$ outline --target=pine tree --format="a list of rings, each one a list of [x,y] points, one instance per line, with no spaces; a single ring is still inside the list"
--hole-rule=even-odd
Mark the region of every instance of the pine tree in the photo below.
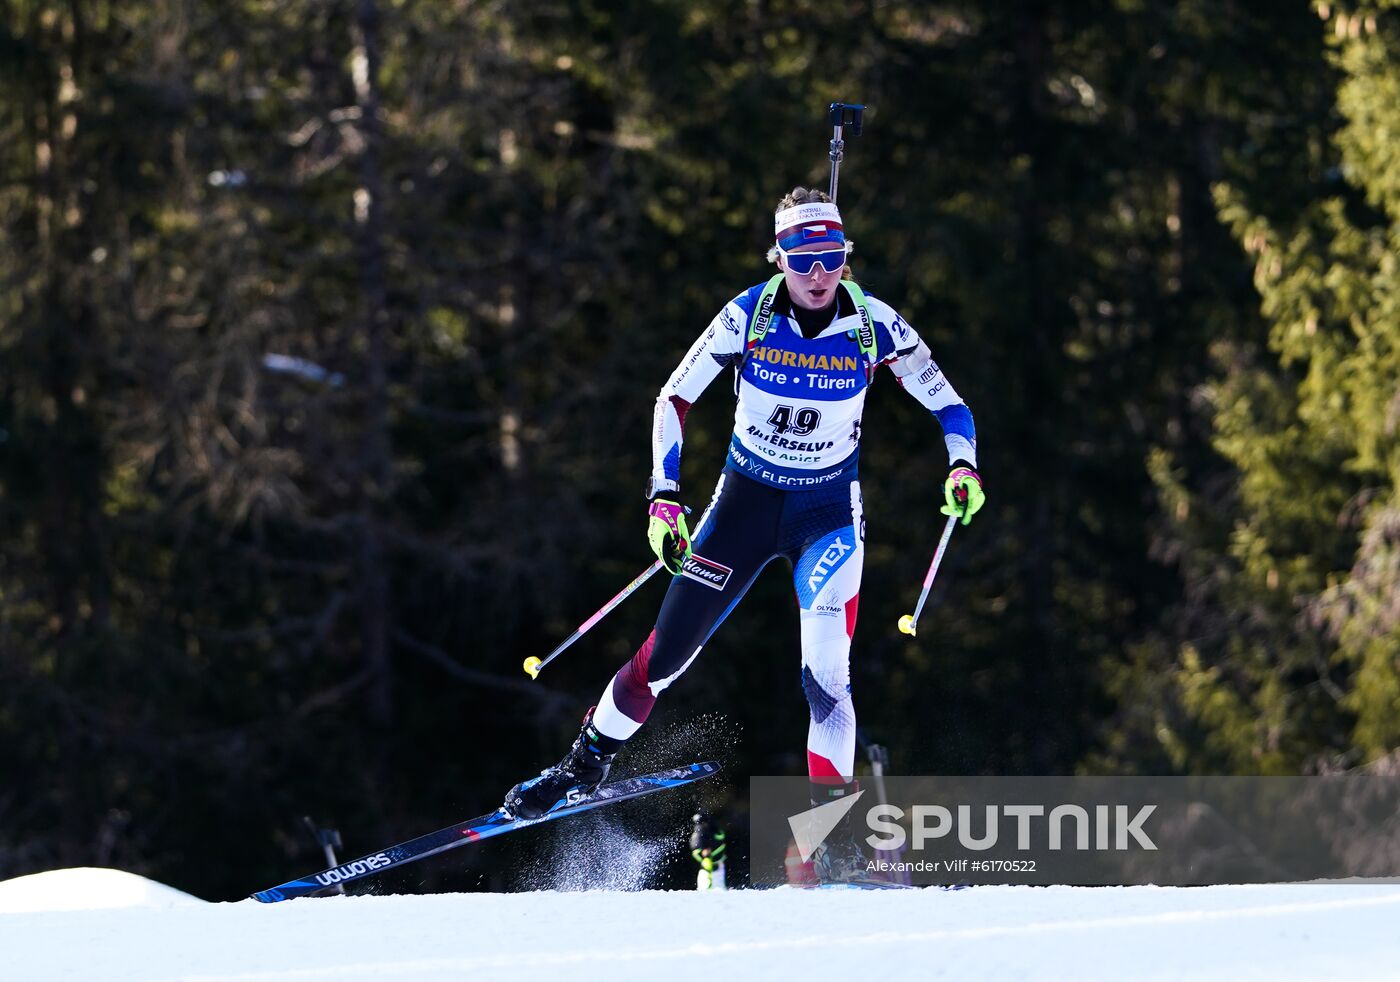
[[[1134,662],[1118,671],[1114,685],[1122,709],[1110,756],[1185,770],[1280,773],[1370,761],[1400,746],[1400,441],[1400,327],[1395,299],[1400,288],[1400,186],[1394,166],[1400,118],[1400,4],[1317,4],[1339,80],[1334,97],[1341,119],[1307,201],[1291,214],[1276,205],[1269,213],[1239,188],[1224,184],[1216,190],[1220,213],[1251,257],[1268,337],[1260,344],[1230,339],[1215,346],[1218,377],[1199,394],[1210,421],[1211,444],[1225,466],[1188,472],[1164,452],[1155,457],[1154,469],[1170,527],[1160,546],[1182,571],[1187,595],[1170,628],[1138,649]]]

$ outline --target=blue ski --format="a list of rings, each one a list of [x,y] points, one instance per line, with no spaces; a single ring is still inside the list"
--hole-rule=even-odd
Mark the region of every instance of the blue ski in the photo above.
[[[793,884],[796,888],[805,889],[851,889],[874,890],[897,889],[921,889],[916,886],[871,878],[853,878],[848,880],[825,883]]]
[[[602,785],[586,798],[535,819],[524,820],[513,818],[500,809],[488,814],[408,841],[312,875],[252,894],[252,898],[265,903],[272,903],[313,894],[341,884],[348,883],[458,847],[519,829],[694,782],[712,775],[720,769],[718,763],[711,761],[626,778]]]

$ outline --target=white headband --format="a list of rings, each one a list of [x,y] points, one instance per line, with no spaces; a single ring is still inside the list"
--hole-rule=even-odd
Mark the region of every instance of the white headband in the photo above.
[[[809,222],[830,222],[841,226],[841,217],[836,204],[827,202],[817,202],[798,205],[781,211],[776,214],[774,223],[775,235],[779,235],[789,228]]]
[[[778,248],[789,250],[805,244],[818,243],[844,244],[846,240],[840,214],[834,203],[816,202],[785,209],[775,215],[775,237]]]

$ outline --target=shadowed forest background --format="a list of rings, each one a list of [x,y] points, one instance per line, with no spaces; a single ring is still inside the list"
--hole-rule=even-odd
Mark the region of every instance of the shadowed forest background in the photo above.
[[[511,784],[558,758],[605,681],[645,637],[665,587],[653,581],[532,683],[519,663],[547,652],[649,562],[643,497],[653,398],[674,365],[726,299],[766,277],[773,205],[794,184],[826,186],[829,101],[867,102],[865,135],[848,141],[840,192],[858,280],[912,322],[975,414],[988,506],[954,537],[916,641],[898,634],[936,542],[946,458],[937,424],[883,372],[866,403],[862,463],[869,545],[853,657],[853,692],[863,735],[890,747],[893,774],[1294,774],[1375,765],[1400,745],[1400,262],[1400,3],[1247,0],[969,0],[965,2],[250,0],[0,0],[0,877],[71,865],[118,865],[213,899],[231,899],[323,865],[300,816],[338,825],[353,856],[492,808]],[[741,825],[748,774],[802,773],[806,723],[791,577],[774,566],[665,698],[619,769],[722,755],[730,783],[712,804]],[[683,499],[702,507],[724,460],[733,402],[726,374],[688,417]],[[511,850],[477,850],[414,871],[405,889],[510,887]],[[576,839],[590,862],[606,862],[606,843]]]

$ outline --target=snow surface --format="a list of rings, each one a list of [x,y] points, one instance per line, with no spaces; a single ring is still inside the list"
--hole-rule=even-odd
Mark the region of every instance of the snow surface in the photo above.
[[[0,882],[0,913],[56,911],[140,907],[162,908],[203,902],[194,896],[137,875],[114,869],[80,867],[27,875]]]
[[[10,903],[0,915],[0,977],[7,981],[98,980],[105,982],[305,982],[312,980],[608,979],[613,980],[885,979],[1162,979],[1376,980],[1400,978],[1400,886],[1324,885],[1159,888],[984,887],[959,891],[753,890],[711,894],[649,891],[334,897],[267,905],[251,902],[205,904],[146,880],[141,902],[105,903],[103,898],[131,900],[131,876],[108,870],[64,870],[0,884]],[[88,894],[88,910],[44,910],[56,885]],[[33,909],[15,910],[24,894],[33,897]]]

